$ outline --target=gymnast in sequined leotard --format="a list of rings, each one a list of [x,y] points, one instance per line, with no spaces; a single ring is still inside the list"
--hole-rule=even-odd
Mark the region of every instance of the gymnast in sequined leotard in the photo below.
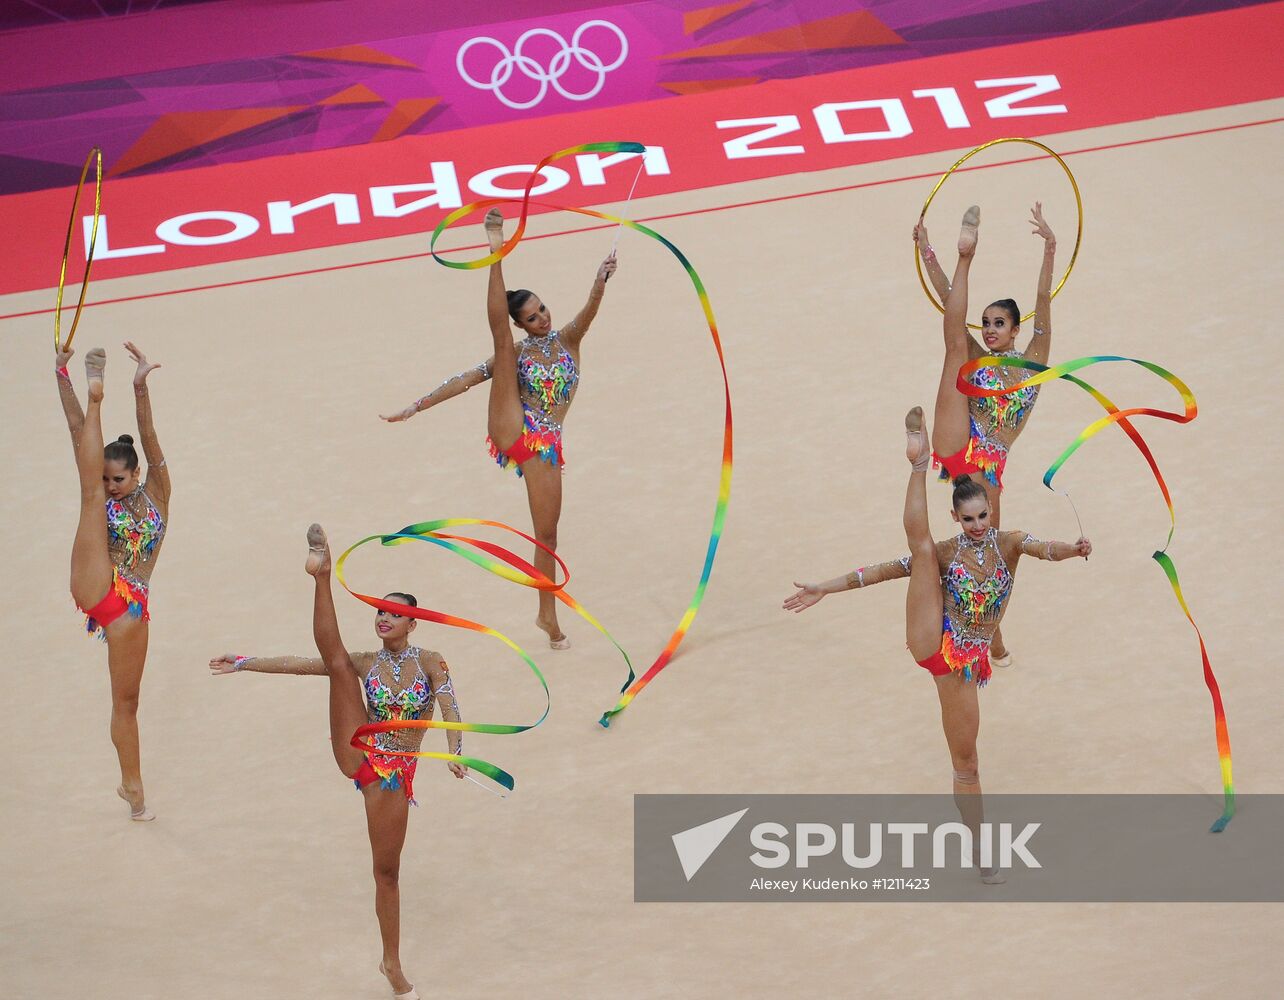
[[[967,362],[980,356],[1021,357],[1046,365],[1051,345],[1051,288],[1056,239],[1036,201],[1030,221],[1034,232],[1044,240],[1042,265],[1039,276],[1032,337],[1024,352],[1015,350],[1021,315],[1015,300],[1005,299],[991,303],[981,314],[982,345],[967,331],[968,274],[976,249],[981,210],[973,205],[965,214],[958,245],[959,257],[953,281],[948,280],[930,244],[921,218],[913,234],[930,280],[944,304],[943,326],[946,352],[936,400],[933,443],[933,460],[941,466],[941,479],[951,481],[961,475],[970,475],[987,490],[993,527],[1000,527],[1002,479],[1010,449],[1024,427],[1038,397],[1039,387],[1030,387],[995,396],[966,396],[957,387],[958,370]],[[968,380],[978,388],[997,389],[1025,380],[1029,373],[1014,367],[985,366],[973,373]],[[1012,662],[999,631],[994,638],[994,659],[998,665],[1007,666]]]
[[[574,398],[579,379],[579,348],[599,309],[608,279],[617,267],[614,252],[599,267],[586,304],[569,323],[555,330],[548,307],[530,290],[505,291],[500,261],[490,266],[487,307],[495,353],[488,360],[443,382],[438,388],[396,414],[384,416],[383,420],[397,422],[464,392],[486,380],[491,380],[487,442],[491,455],[504,469],[511,468],[525,480],[535,539],[555,551],[562,502],[563,422]],[[547,590],[540,590],[537,625],[547,633],[552,649],[566,649],[570,643],[558,624],[555,596]],[[495,208],[486,215],[486,229],[492,253],[503,245],[503,217]],[[548,551],[536,546],[533,565],[551,578],[556,564]],[[513,343],[510,320],[527,336]]]
[[[363,794],[375,874],[375,907],[382,939],[383,957],[381,968],[396,997],[407,1000],[418,995],[402,971],[399,955],[399,864],[411,805],[417,758],[397,756],[397,752],[418,752],[425,730],[419,728],[375,734],[371,739],[379,751],[367,752],[350,745],[355,731],[364,724],[399,720],[432,719],[435,706],[440,707],[442,721],[458,723],[461,719],[450,675],[442,655],[411,645],[408,639],[419,623],[412,617],[381,609],[375,615],[375,630],[383,646],[374,652],[348,652],[340,635],[330,584],[331,566],[327,538],[318,524],[310,527],[307,571],[315,577],[313,630],[320,657],[259,657],[225,654],[210,661],[210,670],[217,675],[244,672],[325,676],[329,678],[331,745],[337,765]],[[462,732],[446,729],[449,753],[461,754]],[[414,596],[394,592],[383,599],[391,603],[418,606]],[[452,760],[446,766],[461,779],[469,769],[461,762]]]
[[[124,344],[137,367],[133,380],[138,430],[148,467],[144,481],[132,437],[125,434],[104,448],[101,419],[106,354],[100,347],[89,351],[85,361],[89,384],[86,410],[82,411],[66,367],[74,352],[70,349],[56,354],[55,370],[59,392],[73,445],[80,482],[81,507],[80,521],[72,548],[70,591],[84,615],[88,632],[106,641],[112,694],[111,736],[119,758],[121,781],[116,794],[129,803],[131,819],[144,822],[155,817],[146,805],[141,772],[137,715],[140,688],[148,644],[148,587],[165,533],[171,482],[153,424],[147,376],[155,368],[132,342]]]
[[[921,220],[913,232],[928,275],[946,308],[943,323],[946,353],[936,405],[933,459],[942,466],[941,479],[952,480],[961,475],[971,475],[990,491],[996,527],[999,515],[999,493],[1009,450],[1022,429],[1038,397],[1038,386],[996,396],[971,398],[957,391],[958,369],[968,361],[981,356],[1022,357],[1046,365],[1051,344],[1051,283],[1057,240],[1042,215],[1040,202],[1032,210],[1033,231],[1044,240],[1043,260],[1038,285],[1032,338],[1024,353],[1014,348],[1020,329],[1020,313],[1014,299],[1003,299],[988,305],[981,316],[983,347],[967,330],[968,272],[976,251],[980,212],[974,205],[965,216],[959,243],[959,259],[953,282],[945,277]],[[975,386],[987,389],[1003,388],[1023,380],[1030,374],[1021,369],[994,366],[979,368],[968,380]]]
[[[905,502],[904,524],[911,554],[898,560],[858,569],[820,584],[795,584],[799,589],[784,602],[785,609],[800,613],[829,595],[897,578],[910,578],[906,609],[906,643],[915,661],[935,678],[945,734],[954,770],[955,796],[980,795],[976,740],[979,729],[978,690],[990,677],[989,647],[1010,600],[1018,560],[1023,554],[1055,562],[1089,555],[1093,547],[1085,537],[1074,543],[1041,541],[1022,531],[1000,531],[992,525],[987,491],[970,477],[960,476],[955,482],[952,513],[962,532],[954,538],[938,542],[931,537],[925,484],[931,453],[920,407],[906,416],[907,454],[912,466]],[[959,805],[969,826],[979,823],[979,797],[974,803],[963,802]]]

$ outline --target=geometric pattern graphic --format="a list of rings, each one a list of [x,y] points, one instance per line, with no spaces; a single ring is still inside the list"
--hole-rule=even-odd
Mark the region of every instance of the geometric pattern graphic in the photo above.
[[[799,52],[839,50],[889,45],[904,45],[906,41],[867,10],[803,23],[793,27],[744,36],[695,48],[664,54],[663,59],[690,59],[720,56],[744,56]]]
[[[0,195],[74,184],[89,148],[101,146],[108,176],[128,176],[395,140],[400,137],[700,93],[1235,8],[1257,6],[1264,0],[1075,0],[726,0],[642,0],[593,8],[591,0],[494,0],[484,5],[443,5],[387,0],[401,33],[389,38],[390,18],[380,21],[382,38],[366,37],[365,18],[325,16],[336,4],[350,12],[352,0],[291,0],[290,4],[173,0],[144,4],[126,0],[26,0],[1,5],[0,64],[11,70],[0,77]],[[98,58],[68,58],[62,36],[78,32],[82,43],[91,17],[94,52],[110,51],[114,75],[94,76]],[[510,89],[529,85],[532,95],[502,103],[493,88],[471,86],[460,76],[456,57],[469,45],[469,72]],[[569,51],[578,30],[587,56]],[[619,57],[623,61],[609,74],[593,72]],[[532,39],[520,59],[513,56],[521,38]],[[165,30],[181,18],[183,31]]]

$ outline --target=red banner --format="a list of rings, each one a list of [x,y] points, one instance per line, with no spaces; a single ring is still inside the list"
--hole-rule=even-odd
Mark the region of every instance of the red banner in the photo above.
[[[631,105],[366,145],[107,182],[93,275],[96,280],[430,231],[447,212],[477,198],[518,195],[533,163],[553,150],[595,140],[639,141],[650,147],[637,193],[645,196],[966,147],[1006,135],[1037,136],[1284,96],[1276,42],[1284,16],[1283,2],[1187,18]],[[63,189],[0,197],[1,294],[47,287],[56,281],[72,190]],[[585,155],[546,169],[534,196],[587,206],[623,199],[637,167],[634,157]],[[73,265],[83,263],[88,227],[73,240]]]

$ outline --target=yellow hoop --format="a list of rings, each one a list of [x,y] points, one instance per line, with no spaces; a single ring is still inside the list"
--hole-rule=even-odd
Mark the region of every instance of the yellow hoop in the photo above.
[[[1012,142],[1029,144],[1042,150],[1054,159],[1061,167],[1069,180],[1075,196],[1078,214],[1078,221],[1074,249],[1063,276],[1050,295],[1054,298],[1065,284],[1075,264],[1081,243],[1083,227],[1083,206],[1080,191],[1073,173],[1063,159],[1052,149],[1036,140],[1020,137],[1008,137],[990,141],[975,148],[955,162],[936,183],[924,204],[920,216],[920,221],[924,221],[927,212],[935,196],[946,180],[968,160],[975,155],[993,146]],[[915,244],[914,254],[917,273],[923,290],[938,312],[944,313],[944,306],[936,297],[924,277],[919,249]],[[1019,319],[1023,323],[1035,315],[1032,310]],[[980,330],[980,324],[966,323],[969,329]]]
[[[65,347],[70,347],[82,312],[89,282],[91,265],[96,247],[96,237],[101,211],[102,173],[102,148],[94,147],[87,156],[74,196],[59,277],[54,314],[54,335],[56,352],[64,349],[60,336],[60,324],[64,291],[72,238],[75,230],[79,200],[91,165],[96,159],[96,176],[94,196],[94,212],[85,270],[78,302],[68,334]]]

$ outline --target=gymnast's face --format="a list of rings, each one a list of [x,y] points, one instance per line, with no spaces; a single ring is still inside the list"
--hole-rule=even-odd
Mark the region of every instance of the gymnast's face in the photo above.
[[[115,500],[123,499],[136,489],[140,478],[140,469],[127,470],[124,461],[117,459],[104,462],[103,484],[108,497]]]
[[[381,609],[377,611],[375,623],[376,632],[380,639],[387,643],[399,644],[408,640],[409,633],[417,626],[417,619]],[[394,595],[390,595],[384,599],[391,603],[404,605],[408,608],[411,606]]]
[[[518,313],[516,324],[522,331],[531,336],[545,336],[551,331],[551,314],[547,306],[535,295],[531,295],[522,305]]]
[[[987,350],[1000,352],[1012,349],[1019,331],[1019,324],[1013,325],[1011,317],[1007,310],[1001,307],[992,305],[986,308],[982,315],[982,337]]]
[[[955,521],[959,523],[964,533],[974,539],[984,538],[990,527],[990,515],[987,499],[977,497],[964,501],[959,508],[952,511],[952,515]]]

